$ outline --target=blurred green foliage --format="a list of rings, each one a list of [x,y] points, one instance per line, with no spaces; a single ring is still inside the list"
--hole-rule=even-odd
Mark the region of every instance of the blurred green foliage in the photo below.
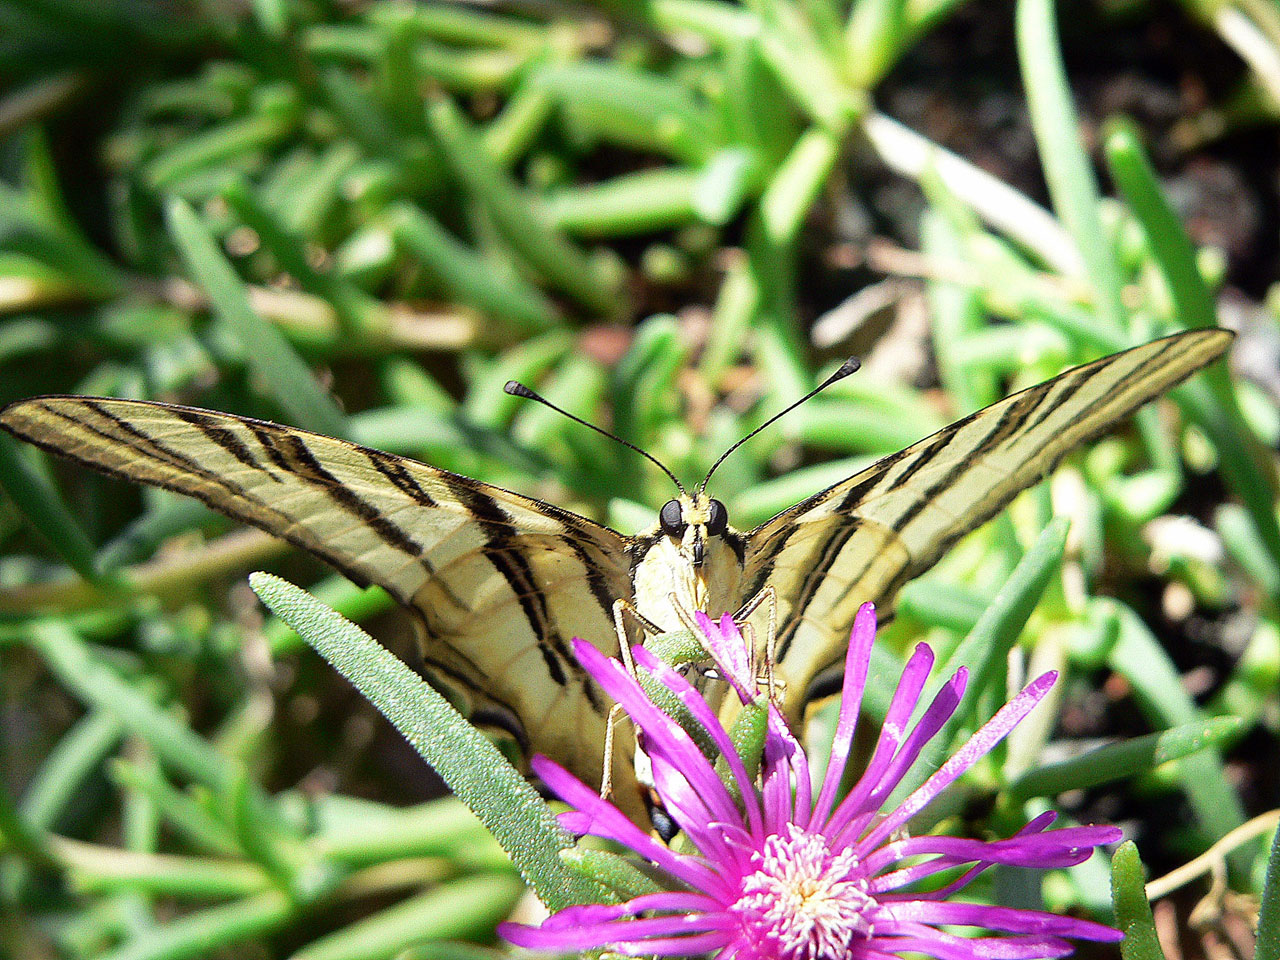
[[[639,458],[500,389],[514,377],[696,478],[728,444],[812,386],[852,349],[870,351],[868,369],[811,402],[728,460],[714,488],[740,530],[1017,387],[1164,332],[1218,323],[1223,257],[1191,244],[1134,123],[1110,119],[1092,156],[1082,139],[1051,0],[1022,0],[1009,9],[1049,207],[877,109],[877,93],[931,33],[965,13],[961,0],[612,0],[594,7],[198,0],[0,0],[0,401],[59,391],[178,401],[304,425],[549,499],[632,531],[651,522],[668,482]],[[181,957],[482,958],[521,888],[498,848],[454,800],[435,800],[358,704],[277,620],[259,624],[243,575],[263,565],[288,572],[345,615],[395,636],[386,596],[322,574],[257,532],[238,531],[199,505],[70,470],[0,438],[0,677],[4,698],[0,947],[13,956],[170,960]],[[1063,670],[1060,698],[955,792],[951,815],[979,834],[1004,829],[1056,799],[1071,816],[1122,819],[1163,863],[1191,859],[1280,797],[1249,777],[1275,777],[1280,733],[1280,535],[1276,513],[1277,398],[1221,363],[1072,461],[903,593],[896,620],[877,647],[882,673],[917,638],[980,672],[970,722],[1025,671]],[[1184,8],[1244,59],[1237,84],[1173,132],[1190,145],[1280,113],[1280,24],[1266,0],[1185,1]],[[919,188],[924,211],[887,245],[842,225],[858,183],[894,175]],[[1094,860],[1028,889],[995,875],[987,896],[1109,918],[1105,864]],[[1254,839],[1229,849],[1232,887],[1258,903],[1267,848]],[[1146,929],[1136,857],[1116,876],[1120,920]],[[813,284],[853,248],[868,271],[838,270],[841,303],[826,303]],[[1204,696],[1188,689],[1189,651],[1210,649],[1217,669]],[[1264,918],[1275,946],[1275,856]],[[895,363],[904,348],[937,364]],[[927,334],[905,321],[923,303]]]

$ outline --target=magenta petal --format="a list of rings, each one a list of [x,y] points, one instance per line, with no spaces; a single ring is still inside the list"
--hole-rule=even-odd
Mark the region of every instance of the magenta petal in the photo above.
[[[704,636],[713,659],[744,704],[755,700],[756,677],[752,668],[750,650],[731,614],[725,613],[718,624],[702,612],[695,612],[695,619]]]
[[[1067,941],[1053,937],[967,938],[946,937],[924,933],[916,936],[897,938],[880,941],[894,951],[895,959],[903,951],[919,953],[942,960],[1043,960],[1070,955],[1074,950]]]
[[[922,932],[914,936],[902,936],[887,938],[876,937],[872,941],[891,951],[893,956],[898,957],[904,952],[918,953],[941,960],[979,960],[976,952],[967,940],[958,937],[942,936],[929,928],[923,926]]]
[[[722,882],[718,874],[692,859],[678,855],[640,829],[615,807],[548,758],[538,755],[531,762],[531,767],[555,794],[590,819],[592,835],[613,839],[651,861],[674,876],[697,888],[703,889],[719,887]]]
[[[1064,833],[1071,832],[1073,841],[1080,845],[1098,846],[1118,843],[1124,840],[1124,832],[1120,827],[1109,825],[1089,825],[1085,826],[1063,828],[1055,833]]]
[[[790,771],[789,776],[794,789],[793,806],[793,821],[802,827],[808,828],[812,806],[812,777],[805,751],[790,729],[784,717],[771,705],[769,710],[766,736],[785,746],[783,753]]]
[[[1089,847],[1066,855],[1040,858],[1026,855],[1015,857],[994,857],[990,859],[938,857],[926,863],[883,874],[870,883],[869,890],[879,899],[887,903],[909,900],[944,900],[971,882],[978,873],[997,864],[1032,869],[1064,868],[1074,866],[1089,859],[1093,851]],[[938,872],[965,864],[975,864],[965,875],[941,890],[932,890],[927,893],[897,893],[893,891]]]
[[[650,758],[655,787],[667,812],[704,857],[716,862],[724,861],[732,855],[725,845],[727,835],[716,816],[706,807],[698,793],[679,772],[663,756],[655,755]]]
[[[900,826],[924,808],[933,798],[1003,739],[1045,696],[1056,680],[1058,673],[1051,671],[1033,681],[1005,705],[932,775],[862,839],[861,844],[866,849],[878,846]]]
[[[875,607],[870,603],[864,603],[858,610],[851,633],[846,660],[839,715],[824,779],[811,821],[819,824],[825,822],[831,811],[849,754],[859,715],[869,667],[870,655],[876,628]]]
[[[830,836],[842,831],[857,815],[877,812],[866,805],[866,798],[878,783],[895,755],[933,664],[934,658],[931,648],[927,644],[921,643],[916,646],[901,675],[870,760],[860,779],[848,796],[842,801],[825,829]]]
[[[610,928],[614,934],[613,943],[637,942],[652,936],[671,936],[686,933],[701,933],[722,928],[724,923],[723,918],[719,914],[699,913],[679,913],[660,916],[634,919],[624,919],[597,926]]]
[[[975,951],[975,955],[983,960],[1037,960],[1069,956],[1074,952],[1073,946],[1067,941],[1057,937],[1016,936],[995,938],[975,938],[971,941]]]
[[[646,743],[646,751],[655,770],[661,761],[670,772],[668,784],[671,791],[681,790],[678,781],[684,782],[691,800],[707,812],[698,815],[724,822],[741,822],[741,817],[730,794],[703,754],[687,737],[667,738],[649,736]],[[660,796],[667,797],[660,790]]]
[[[574,835],[597,835],[597,821],[588,814],[575,810],[570,810],[557,815],[556,819],[562,828],[567,832]]]
[[[719,929],[721,922],[719,916],[704,914],[676,914],[662,917],[639,919],[622,919],[605,922],[586,922],[562,927],[545,925],[536,928],[510,923],[500,925],[498,933],[511,943],[533,949],[557,952],[578,952],[610,946],[625,953],[627,944],[645,943],[647,937],[660,936],[667,937],[685,932],[696,934]]]
[[[717,913],[720,909],[720,904],[717,899],[702,893],[675,891],[663,891],[655,893],[640,895],[627,902],[624,906],[627,911],[633,914],[649,911],[682,911],[686,912]]]
[[[619,702],[648,738],[648,754],[663,753],[675,768],[681,771],[715,814],[717,819],[730,822],[738,818],[732,799],[712,767],[686,732],[672,719],[656,707],[636,681],[628,675],[622,664],[606,657],[589,644],[575,640],[574,648],[582,665],[610,696]],[[637,654],[644,648],[635,647]]]
[[[896,889],[907,884],[953,866],[946,858],[938,858],[932,861],[901,869],[875,878],[871,884],[873,891],[884,891]],[[919,897],[927,899],[945,899],[962,889],[993,864],[989,862],[982,862],[971,868],[947,885]],[[1046,811],[1025,824],[1011,839],[1028,836],[1044,831],[1058,818],[1054,811]]]
[[[521,924],[509,922],[502,922],[497,927],[497,934],[511,944],[533,950],[541,950],[560,951],[559,940],[554,932],[549,932],[537,927],[532,927]],[[583,950],[590,949],[604,944],[592,944],[593,945],[574,948]]]
[[[1071,865],[1087,858],[1092,849],[1100,844],[1114,842],[1120,832],[1115,828],[1079,827],[999,841],[984,841],[933,835],[926,835],[885,844],[865,858],[864,865],[868,871],[875,872],[894,862],[921,855],[940,855],[957,863],[984,861],[1013,865],[1048,868]]]
[[[793,774],[798,764],[803,770],[806,783],[809,775],[803,751],[775,706],[770,704],[768,711],[768,724],[764,746],[761,796],[764,813],[766,833],[779,832],[785,824],[793,821]]]
[[[697,853],[679,854],[641,830],[593,790],[544,757],[535,758],[534,767],[550,788],[576,808],[562,823],[629,846],[669,876],[663,889],[618,905],[588,905],[565,909],[534,929],[506,923],[500,930],[513,943],[546,951],[577,953],[605,950],[624,955],[666,957],[702,955],[718,960],[779,960],[779,943],[798,934],[766,907],[791,909],[786,886],[817,870],[838,869],[832,894],[844,903],[828,920],[841,926],[814,937],[855,936],[839,954],[842,960],[890,960],[907,952],[945,960],[1029,960],[1070,954],[1069,937],[1115,942],[1122,934],[1105,925],[1044,912],[948,901],[947,897],[993,864],[1042,868],[1075,864],[1121,836],[1116,828],[1085,826],[1051,830],[1052,813],[1037,817],[1008,839],[989,841],[930,835],[888,841],[893,832],[1009,733],[1048,691],[1055,675],[1039,677],[1002,709],[898,808],[870,827],[879,807],[958,706],[967,674],[962,671],[945,684],[914,727],[908,727],[934,658],[921,644],[905,666],[870,764],[849,798],[835,806],[839,777],[856,728],[874,630],[874,610],[864,605],[851,635],[842,705],[827,776],[820,786],[812,782],[807,756],[777,708],[770,704],[759,787],[748,777],[713,708],[690,683],[643,648],[635,648],[636,661],[679,697],[729,760],[748,813],[744,816],[710,763],[683,728],[659,709],[622,665],[585,644],[578,651],[585,670],[631,714],[651,761],[655,789]],[[749,653],[730,617],[715,623],[699,618],[727,676],[751,671]],[[943,870],[952,872],[949,885],[918,893],[899,892]],[[795,957],[821,949],[816,938],[811,945],[793,944]],[[868,831],[850,850],[840,838]],[[978,936],[961,937],[948,930],[970,926]],[[755,677],[736,677],[754,691]]]
[[[498,925],[497,932],[502,938],[515,945],[535,950],[551,952],[578,952],[606,947],[615,942],[620,935],[620,923],[604,923],[585,925],[564,929],[550,929],[507,922]]]
[[[728,931],[717,931],[684,937],[663,939],[649,939],[633,944],[619,944],[616,949],[618,953],[630,956],[691,956],[705,954],[730,945],[734,935]]]
[[[1015,837],[1028,835],[1040,832],[1046,829],[1057,820],[1058,814],[1054,811],[1045,811],[1038,815],[1030,821],[1014,835]]]
[[[909,770],[925,746],[933,739],[955,712],[962,698],[967,679],[967,671],[961,669],[943,685],[917,724],[910,732],[877,784],[871,790],[863,803],[870,810],[878,810]]]
[[[758,805],[749,801],[755,794],[755,787],[743,764],[729,736],[713,710],[699,692],[682,676],[643,647],[637,647],[635,651],[636,661],[648,671],[675,695],[710,737],[726,761],[737,783],[741,796],[748,799],[745,804],[748,824],[753,834],[759,835],[761,827]]]
[[[544,920],[540,928],[544,930],[555,930],[592,924],[611,922],[635,913],[630,904],[587,904],[570,906],[561,910]]]
[[[950,924],[981,927],[993,930],[1041,935],[1060,936],[1107,942],[1116,942],[1124,938],[1121,931],[1098,923],[1047,912],[976,904],[919,900],[895,903],[891,909],[895,918],[929,924]]]

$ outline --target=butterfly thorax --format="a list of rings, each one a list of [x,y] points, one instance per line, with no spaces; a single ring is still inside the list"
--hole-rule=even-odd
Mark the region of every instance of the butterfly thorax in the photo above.
[[[634,602],[637,612],[664,631],[681,630],[682,625],[671,600],[687,611],[702,611],[714,616],[735,611],[741,602],[741,588],[745,542],[743,536],[727,524],[727,512],[723,504],[699,492],[669,501],[660,511],[658,524],[636,538],[633,565]]]

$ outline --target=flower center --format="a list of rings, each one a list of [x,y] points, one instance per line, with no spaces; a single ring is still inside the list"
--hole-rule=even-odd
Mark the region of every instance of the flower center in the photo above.
[[[823,836],[806,832],[794,824],[787,824],[786,835],[776,834],[767,838],[762,851],[753,855],[756,871],[745,878],[740,896],[731,909],[740,919],[747,933],[770,941],[782,960],[841,960],[847,956],[853,941],[869,939],[873,932],[872,917],[878,904],[867,891],[867,880],[856,857],[849,850],[833,855]]]

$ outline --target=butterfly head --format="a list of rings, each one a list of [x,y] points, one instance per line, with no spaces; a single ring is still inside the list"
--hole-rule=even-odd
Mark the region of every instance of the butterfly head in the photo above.
[[[659,528],[678,549],[683,558],[695,569],[702,567],[707,558],[709,549],[714,552],[728,530],[728,513],[723,503],[700,492],[692,494],[682,494],[677,498],[668,501],[659,511]]]

